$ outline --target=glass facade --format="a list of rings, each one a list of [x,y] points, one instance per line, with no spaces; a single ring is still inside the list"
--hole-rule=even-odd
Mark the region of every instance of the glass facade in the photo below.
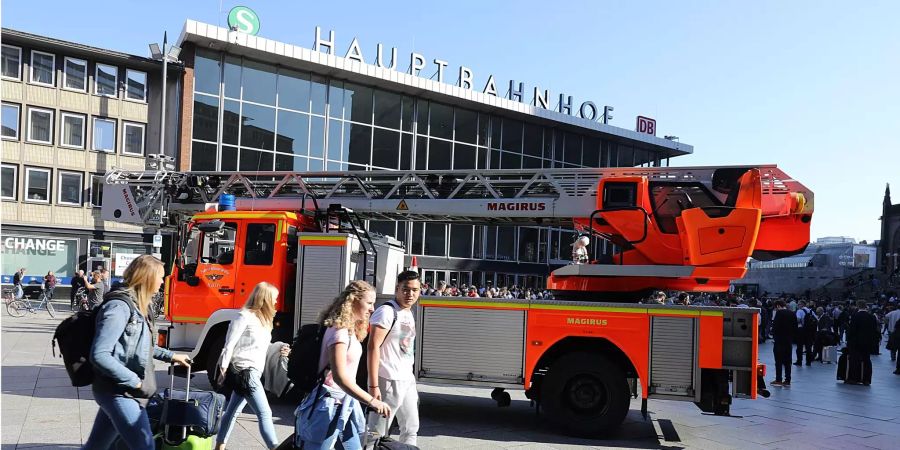
[[[542,124],[480,112],[446,104],[199,48],[195,53],[191,169],[197,171],[238,171],[398,170],[528,169],[659,165],[661,156],[651,151],[635,149],[610,140]],[[450,258],[477,259],[559,265],[570,258],[573,231],[547,228],[372,222],[369,228],[402,240],[410,254]]]

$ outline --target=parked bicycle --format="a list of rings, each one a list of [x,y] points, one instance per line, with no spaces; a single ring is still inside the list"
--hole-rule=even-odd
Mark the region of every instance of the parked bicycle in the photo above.
[[[16,297],[16,292],[15,288],[4,288],[2,294],[5,305],[8,308],[10,304],[16,300],[15,295]]]
[[[74,297],[74,301],[71,305],[72,311],[86,311],[92,309],[91,303],[89,299],[87,290],[84,288],[79,288],[76,292]]]
[[[164,297],[162,291],[155,293],[149,306],[149,314],[151,318],[157,319],[161,318],[164,314]]]
[[[55,312],[49,290],[43,289],[35,307],[35,302],[25,297],[19,300],[13,300],[7,303],[7,311],[10,316],[15,317],[23,317],[27,311],[28,312],[36,314],[38,309],[46,309],[48,313],[51,317],[55,317]]]

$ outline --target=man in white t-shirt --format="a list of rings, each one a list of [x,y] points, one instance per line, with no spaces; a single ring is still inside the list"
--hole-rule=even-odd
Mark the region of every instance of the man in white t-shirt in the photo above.
[[[414,371],[416,327],[411,308],[419,299],[421,288],[418,272],[412,271],[404,271],[398,275],[395,295],[395,299],[377,308],[370,318],[370,331],[368,343],[368,392],[376,398],[382,400],[391,408],[392,414],[379,430],[382,436],[387,436],[395,414],[400,428],[399,442],[415,446],[419,427],[418,396]]]

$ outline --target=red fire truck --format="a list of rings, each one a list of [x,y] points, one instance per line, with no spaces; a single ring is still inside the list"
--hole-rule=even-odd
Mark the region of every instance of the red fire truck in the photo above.
[[[404,248],[392,238],[367,234],[364,220],[393,220],[502,225],[563,225],[614,244],[611,262],[563,265],[551,272],[546,286],[556,295],[554,301],[424,296],[417,306],[416,376],[423,382],[493,387],[496,401],[509,403],[508,389],[523,389],[555,425],[575,435],[594,435],[615,427],[625,418],[632,397],[640,396],[645,415],[649,398],[692,401],[704,411],[728,415],[733,397],[756,398],[758,389],[757,309],[639,304],[653,289],[722,292],[745,274],[747,258],[770,259],[801,253],[808,243],[813,204],[813,193],[773,165],[722,167],[575,169],[404,172],[400,171],[219,173],[213,172],[108,172],[102,209],[105,218],[172,228],[175,234],[175,259],[166,282],[167,341],[171,347],[192,348],[192,358],[212,368],[222,347],[227,326],[258,281],[268,281],[281,289],[274,339],[289,342],[301,325],[313,321],[324,306],[352,279],[368,279],[384,297],[393,294],[393,278],[404,267]]]

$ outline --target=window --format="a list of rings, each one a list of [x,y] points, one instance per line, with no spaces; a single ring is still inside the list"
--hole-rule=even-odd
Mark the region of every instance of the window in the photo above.
[[[29,107],[28,126],[28,141],[37,143],[52,144],[53,114],[52,110],[33,108]]]
[[[91,175],[90,198],[90,203],[92,207],[102,207],[102,202],[104,183],[104,176],[100,175]]]
[[[123,123],[123,137],[122,150],[124,154],[143,156],[144,152],[144,135],[145,127],[143,124],[131,123]]]
[[[82,181],[83,177],[82,173],[72,172],[67,172],[59,171],[58,178],[58,197],[57,202],[62,205],[68,205],[81,206],[82,200],[83,185]]]
[[[95,117],[93,127],[93,142],[92,149],[97,151],[114,152],[115,150],[115,129],[116,125],[114,120],[99,118]]]
[[[62,112],[61,117],[60,146],[65,147],[84,149],[85,141],[85,116],[83,115]]]
[[[30,80],[32,83],[50,86],[54,86],[55,76],[55,55],[37,51],[31,51],[31,76]]]
[[[20,109],[19,105],[3,103],[2,106],[2,138],[17,139],[19,138],[19,113]]]
[[[147,73],[135,70],[127,69],[126,72],[126,83],[125,90],[126,88],[125,96],[127,99],[145,102],[147,98]]]
[[[117,95],[118,71],[117,67],[98,63],[96,66],[95,79],[95,89],[94,93],[97,95],[116,97]]]
[[[246,234],[247,238],[245,247],[244,262],[247,265],[271,265],[273,261],[274,246],[275,240],[275,225],[263,223],[252,223],[247,225],[247,230]]]
[[[65,89],[74,90],[82,92],[86,91],[87,81],[87,62],[84,60],[67,57],[64,60],[64,77],[63,86]]]
[[[17,166],[4,164],[0,169],[0,197],[4,200],[16,200],[17,196],[16,194],[17,180]]]
[[[203,233],[203,241],[200,250],[200,255],[199,262],[203,263],[225,265],[234,263],[234,251],[235,241],[237,234],[237,223],[229,222],[224,224],[224,226],[221,231],[212,233]],[[192,263],[196,264],[197,260],[191,253],[194,253],[193,248],[196,248],[193,242],[189,242],[186,251],[186,263]],[[192,233],[191,241],[199,241],[198,236]]]
[[[21,79],[21,48],[6,45],[2,45],[2,57],[0,57],[0,61],[2,61],[2,77],[15,79],[17,80]]]
[[[49,203],[50,179],[50,169],[26,168],[26,173],[25,200],[31,202]]]

